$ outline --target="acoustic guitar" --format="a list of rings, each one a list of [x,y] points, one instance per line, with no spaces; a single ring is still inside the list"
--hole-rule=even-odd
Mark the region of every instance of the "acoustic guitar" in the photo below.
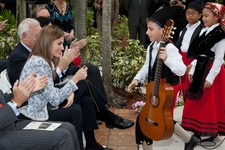
[[[161,74],[163,62],[163,60],[159,58],[157,58],[155,75],[154,77],[154,81],[149,82],[147,86],[146,93],[146,103],[144,107],[142,109],[139,116],[139,122],[141,130],[142,131],[144,135],[153,140],[158,141],[163,139],[167,139],[171,137],[173,133],[174,129],[174,125],[172,112],[171,108],[174,101],[174,93],[173,88],[170,84],[166,83],[166,79],[161,79]],[[165,47],[165,43],[169,40],[174,24],[173,20],[169,19],[171,20],[167,20],[162,36],[161,35],[160,47]]]

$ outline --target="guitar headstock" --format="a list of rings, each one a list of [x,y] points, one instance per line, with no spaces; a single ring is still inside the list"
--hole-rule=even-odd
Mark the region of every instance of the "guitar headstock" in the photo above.
[[[166,25],[164,27],[163,33],[161,37],[161,41],[165,42],[169,40],[169,38],[172,38],[171,34],[173,33],[173,29],[175,29],[174,26],[174,21],[172,19],[168,19],[170,20],[167,20]]]

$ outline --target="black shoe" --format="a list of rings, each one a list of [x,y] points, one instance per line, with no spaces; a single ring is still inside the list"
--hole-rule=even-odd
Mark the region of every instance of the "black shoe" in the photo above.
[[[208,138],[201,140],[201,142],[210,142],[214,141],[214,140],[217,136],[218,135],[213,135]]]
[[[103,146],[99,144],[98,148],[94,149],[86,149],[85,147],[85,150],[114,150],[111,148],[103,147]]]
[[[102,123],[102,121],[101,120],[97,120],[96,118],[97,125],[101,125]]]
[[[200,143],[200,140],[196,137],[193,135],[192,134],[190,141],[187,143],[185,143],[185,149],[183,150],[193,150],[196,145]]]
[[[106,122],[106,127],[112,129],[114,127],[120,129],[126,129],[132,127],[134,124],[134,122],[130,120],[125,119],[118,116],[115,121],[111,124],[108,122]]]

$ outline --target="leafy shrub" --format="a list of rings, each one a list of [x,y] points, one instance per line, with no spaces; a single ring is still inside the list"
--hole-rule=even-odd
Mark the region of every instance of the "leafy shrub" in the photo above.
[[[8,20],[6,25],[3,31],[0,32],[0,59],[7,59],[7,58],[16,45],[17,43],[17,36],[16,21],[14,17],[14,15],[12,15],[11,11],[7,10],[3,10],[0,14],[0,21],[7,20]]]
[[[112,64],[112,74],[113,86],[117,88],[120,88],[125,89],[129,84],[140,69],[144,63],[146,54],[146,52],[145,48],[141,45],[140,44],[138,40],[129,40],[129,35],[127,23],[127,17],[123,16],[121,18],[121,15],[118,23],[114,28],[113,26],[112,35],[112,58],[111,56]],[[88,62],[92,63],[92,64],[100,66],[102,58],[101,54],[102,46],[102,42],[101,38],[96,31],[93,35],[93,33],[87,37],[88,43],[86,48],[87,50],[87,58]],[[91,28],[93,27],[88,27]]]
[[[139,41],[135,40],[127,40],[127,42],[122,44],[122,45],[117,47],[117,51],[116,49],[113,53],[112,60],[112,73],[113,83],[114,87],[119,88],[125,89],[133,79],[134,77],[143,65],[145,60],[146,52],[146,51],[143,46],[139,44]]]

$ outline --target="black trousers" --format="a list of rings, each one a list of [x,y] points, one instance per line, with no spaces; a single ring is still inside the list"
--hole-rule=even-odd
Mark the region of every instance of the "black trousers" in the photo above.
[[[60,104],[59,108],[55,110],[50,110],[48,111],[49,117],[48,121],[61,121],[68,122],[74,125],[76,129],[77,133],[78,141],[79,141],[80,149],[82,150],[84,149],[83,144],[82,133],[83,129],[82,112],[80,105],[74,104],[67,108],[61,108],[67,103],[63,103],[61,104]],[[21,114],[17,117],[20,119],[30,119]],[[72,132],[71,134],[73,134]]]
[[[114,113],[108,110],[105,106],[107,103],[107,99],[98,91],[89,80],[82,80],[77,83],[78,89],[79,90],[75,91],[75,98],[74,102],[78,104],[81,104],[82,97],[88,96],[89,97],[90,97],[89,101],[86,101],[83,105],[87,105],[87,103],[93,103],[94,108],[94,112],[100,114],[103,118],[105,121],[113,123],[117,117]],[[95,125],[97,120],[93,121],[93,125],[95,121]],[[83,116],[84,118],[84,113]],[[82,107],[82,105],[80,106]]]
[[[7,68],[7,60],[0,60],[0,72],[1,72]]]
[[[88,71],[88,75],[86,79],[90,81],[96,89],[98,89],[99,92],[105,97],[106,97],[106,94],[102,80],[99,68],[97,68],[99,67],[91,64],[82,64],[81,66],[85,65],[86,67],[87,65]],[[81,67],[75,66],[72,64],[70,64],[65,76],[68,75],[74,75],[80,68]],[[106,101],[108,101],[107,98]]]

